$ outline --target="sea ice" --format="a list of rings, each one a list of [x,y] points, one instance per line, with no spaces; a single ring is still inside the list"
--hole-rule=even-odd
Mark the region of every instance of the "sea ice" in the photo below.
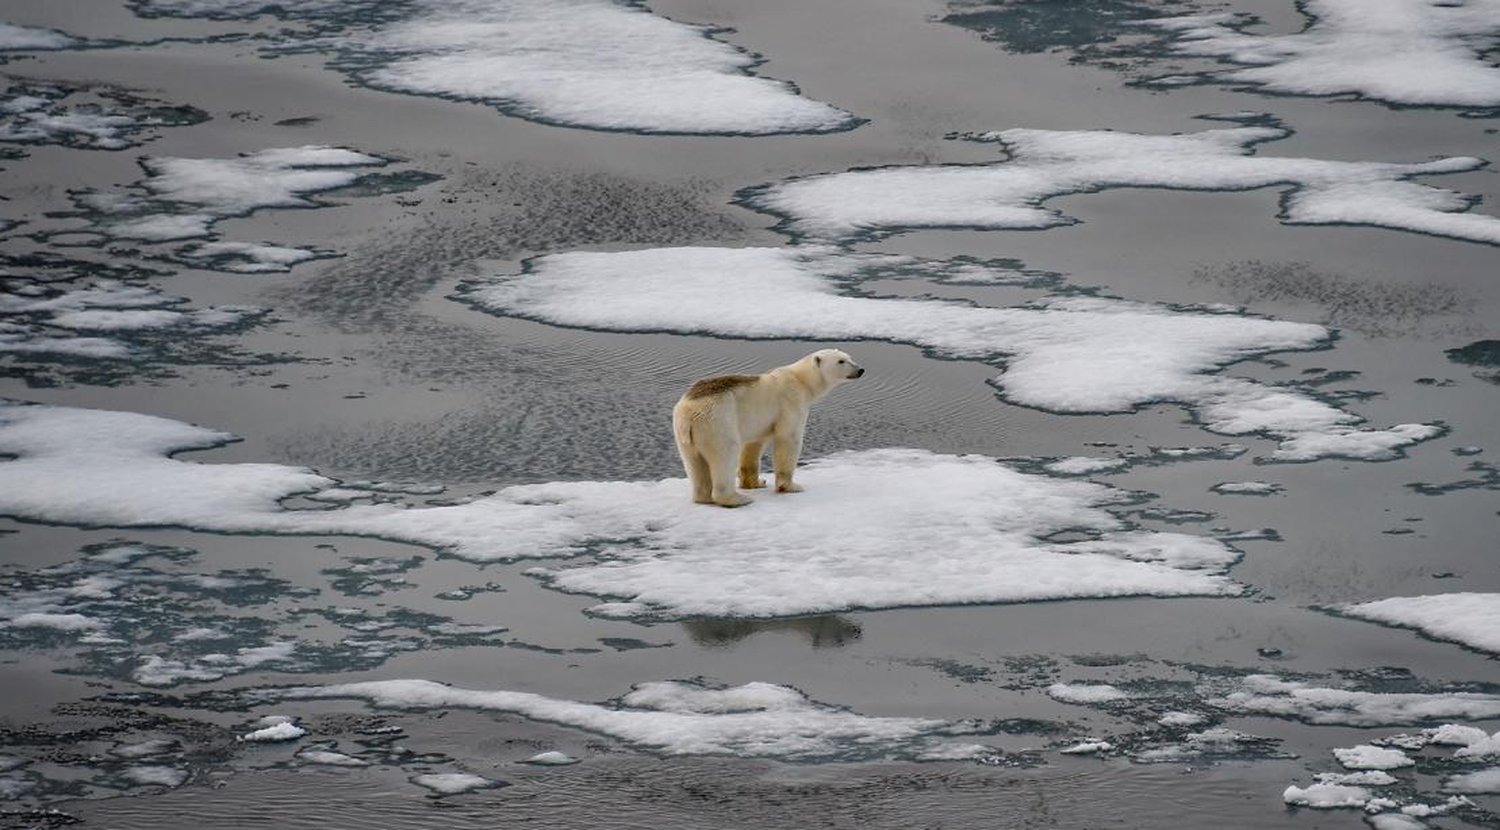
[[[741,198],[752,208],[785,217],[787,231],[814,239],[843,240],[919,228],[1040,229],[1071,224],[1077,221],[1042,205],[1052,197],[1125,187],[1146,187],[1188,190],[1234,191],[1273,187],[1286,188],[1280,219],[1287,224],[1376,226],[1500,245],[1500,218],[1467,212],[1476,202],[1456,192],[1414,182],[1413,177],[1472,171],[1486,163],[1474,157],[1450,157],[1415,163],[1355,162],[1251,155],[1257,145],[1292,134],[1280,125],[1248,125],[1175,135],[1147,135],[1107,131],[1066,131],[1014,129],[977,135],[972,139],[1000,144],[1009,158],[991,164],[899,166],[809,176],[747,191]]]
[[[751,75],[758,58],[714,38],[714,27],[684,24],[652,14],[643,4],[598,0],[421,0],[412,4],[412,17],[368,31],[352,33],[337,45],[359,60],[354,75],[362,82],[381,89],[481,101],[524,118],[570,126],[655,133],[724,134],[766,134],[841,130],[861,123],[846,112],[800,96],[793,85]]]
[[[561,589],[632,599],[634,611],[664,616],[711,615],[774,616],[851,608],[1142,595],[1234,595],[1242,589],[1221,574],[1238,555],[1218,540],[1184,534],[1129,530],[1100,506],[1127,499],[1129,494],[1097,484],[1021,474],[987,458],[895,449],[842,453],[808,463],[804,476],[809,490],[795,496],[764,498],[747,511],[708,511],[686,499],[686,481],[567,482],[509,487],[490,497],[459,506],[412,508],[386,504],[289,511],[282,500],[336,484],[304,469],[268,464],[207,464],[170,457],[184,449],[218,447],[233,436],[159,418],[122,412],[0,404],[0,451],[16,457],[0,463],[0,514],[89,526],[182,526],[221,532],[362,535],[416,542],[479,561],[605,553],[605,562],[540,573]],[[219,671],[232,666],[181,665],[153,657],[138,670],[138,678],[158,682],[182,672]],[[867,511],[818,510],[857,489]],[[1045,541],[1045,537],[1063,529],[1088,529],[1094,536],[1071,542]],[[797,531],[770,541],[762,531],[768,521]],[[811,509],[828,519],[812,524],[794,518]],[[244,649],[233,665],[243,666],[252,653]]]
[[[1387,770],[1413,766],[1415,762],[1399,749],[1383,748],[1370,745],[1359,745],[1349,748],[1336,748],[1332,750],[1334,756],[1346,769],[1357,770]]]
[[[63,49],[78,45],[80,41],[59,31],[49,29],[5,23],[0,23],[0,51],[24,50],[29,51],[52,50]]]
[[[1428,825],[1416,818],[1402,813],[1395,813],[1384,812],[1365,816],[1365,820],[1373,830],[1428,830]]]
[[[1456,642],[1474,649],[1500,654],[1500,593],[1462,592],[1408,597],[1396,597],[1363,603],[1338,606],[1336,610],[1341,614],[1391,625],[1415,629],[1431,638]]]
[[[1304,462],[1329,454],[1374,461],[1397,457],[1400,447],[1442,434],[1436,425],[1405,424],[1386,430],[1357,429],[1358,417],[1304,392],[1211,373],[1237,361],[1274,351],[1309,349],[1326,342],[1329,332],[1318,326],[1234,315],[1183,312],[1166,306],[1094,297],[1057,297],[1022,307],[996,308],[940,300],[857,297],[846,290],[868,276],[869,268],[890,269],[889,257],[870,257],[818,246],[788,248],[668,248],[615,252],[573,252],[530,259],[522,273],[492,275],[461,285],[456,298],[493,313],[539,320],[556,325],[625,332],[672,332],[752,339],[881,340],[918,345],[947,357],[985,361],[1005,367],[996,382],[1007,401],[1060,412],[1116,412],[1159,401],[1178,401],[1190,406],[1207,429],[1224,434],[1268,433],[1284,441],[1273,459]],[[905,257],[906,267],[917,271],[941,265]]]
[[[100,621],[81,614],[71,613],[56,613],[34,612],[19,615],[9,620],[8,625],[19,628],[45,628],[68,632],[95,630],[103,625]]]
[[[1072,456],[1048,463],[1044,467],[1047,471],[1062,475],[1088,475],[1096,473],[1117,471],[1129,466],[1130,460],[1122,458],[1108,458],[1081,456]]]
[[[1170,727],[1191,727],[1203,723],[1205,719],[1202,715],[1194,713],[1177,711],[1171,711],[1162,714],[1156,722],[1160,725]]]
[[[641,684],[613,706],[549,698],[535,693],[462,689],[424,680],[389,680],[297,688],[268,688],[254,692],[258,697],[283,700],[362,699],[377,707],[420,710],[458,708],[508,713],[603,734],[639,747],[669,755],[726,755],[799,761],[862,760],[891,757],[913,757],[926,751],[934,739],[984,731],[980,723],[901,717],[870,717],[810,700],[793,689],[759,682],[720,690],[674,681]]]
[[[1468,773],[1454,775],[1443,782],[1442,787],[1445,791],[1466,794],[1500,793],[1500,767],[1495,767]]]
[[[359,758],[325,748],[304,747],[294,754],[296,758],[307,763],[326,766],[351,767],[360,767],[369,766],[369,762]]]
[[[282,742],[295,740],[306,735],[308,731],[290,722],[283,722],[257,729],[239,736],[239,740],[247,742]]]
[[[428,773],[411,777],[411,782],[424,788],[431,790],[439,796],[459,794],[481,789],[505,786],[503,782],[468,773]]]
[[[1226,494],[1271,495],[1282,491],[1282,487],[1278,484],[1261,481],[1242,481],[1240,482],[1224,482],[1213,485],[1210,489],[1216,493]]]
[[[161,786],[172,788],[178,787],[185,783],[188,777],[187,771],[171,767],[156,765],[135,765],[127,768],[122,772],[122,776],[135,784]]]
[[[1304,788],[1293,785],[1288,786],[1283,794],[1283,800],[1289,805],[1323,809],[1348,808],[1362,808],[1371,798],[1370,791],[1362,787],[1336,784],[1316,783]]]
[[[1080,684],[1054,683],[1047,688],[1047,693],[1050,697],[1063,702],[1079,704],[1094,704],[1114,702],[1129,699],[1130,694],[1114,686],[1107,684]]]
[[[1174,51],[1181,55],[1218,58],[1241,68],[1205,73],[1207,77],[1224,82],[1258,87],[1275,93],[1309,95],[1356,95],[1395,104],[1491,108],[1500,107],[1500,72],[1485,59],[1500,37],[1500,4],[1491,0],[1434,3],[1430,0],[1385,0],[1376,4],[1359,0],[1303,0],[1297,7],[1309,20],[1301,32],[1257,34],[1246,31],[1251,20],[1226,14],[1189,15],[1143,22],[1175,35]]]
[[[560,766],[578,763],[579,759],[559,751],[545,751],[525,759],[522,763],[545,766]]]
[[[1208,704],[1227,711],[1292,718],[1315,724],[1336,724],[1352,726],[1374,726],[1407,724],[1447,718],[1482,719],[1500,717],[1500,695],[1472,692],[1422,693],[1383,693],[1314,687],[1299,681],[1287,681],[1273,675],[1250,675],[1242,679],[1243,689],[1209,700]]]
[[[1091,754],[1098,754],[1114,750],[1114,745],[1108,741],[1098,740],[1086,740],[1058,750],[1062,754],[1078,755]]]

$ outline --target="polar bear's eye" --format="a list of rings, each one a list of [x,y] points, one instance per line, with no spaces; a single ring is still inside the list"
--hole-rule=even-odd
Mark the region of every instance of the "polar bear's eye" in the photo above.
[[[837,362],[841,365],[845,363],[846,362],[842,359],[841,359]]]

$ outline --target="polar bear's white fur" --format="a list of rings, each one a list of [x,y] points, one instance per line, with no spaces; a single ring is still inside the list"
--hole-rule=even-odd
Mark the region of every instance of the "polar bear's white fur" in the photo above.
[[[759,460],[766,440],[772,441],[775,491],[787,493],[801,491],[792,479],[801,448],[810,405],[833,387],[865,373],[844,351],[824,348],[786,366],[779,367],[758,375],[727,375],[702,379],[693,384],[673,409],[673,432],[697,503],[736,507],[753,501],[736,489],[736,473],[739,487],[754,489],[765,486],[759,475]]]

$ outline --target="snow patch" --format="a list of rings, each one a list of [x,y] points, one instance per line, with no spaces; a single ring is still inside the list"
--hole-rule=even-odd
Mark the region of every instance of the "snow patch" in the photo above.
[[[1406,724],[1445,718],[1482,719],[1500,717],[1500,695],[1470,692],[1424,693],[1383,693],[1314,687],[1301,681],[1287,681],[1273,675],[1251,675],[1243,678],[1243,689],[1206,701],[1210,705],[1227,711],[1292,718],[1314,724],[1336,724],[1352,726],[1372,726]]]
[[[1500,654],[1500,593],[1482,593],[1463,592],[1409,597],[1396,597],[1370,602],[1339,606],[1335,609],[1341,614],[1391,625],[1415,629],[1431,638],[1456,642],[1474,649]]]

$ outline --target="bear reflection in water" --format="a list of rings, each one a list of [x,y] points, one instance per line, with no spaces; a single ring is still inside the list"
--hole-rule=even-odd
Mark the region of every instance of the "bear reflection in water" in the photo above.
[[[840,647],[857,640],[862,636],[862,628],[857,624],[837,615],[821,615],[809,617],[765,620],[731,619],[701,619],[685,621],[681,624],[696,644],[711,647],[725,647],[762,632],[801,632],[815,648]]]

